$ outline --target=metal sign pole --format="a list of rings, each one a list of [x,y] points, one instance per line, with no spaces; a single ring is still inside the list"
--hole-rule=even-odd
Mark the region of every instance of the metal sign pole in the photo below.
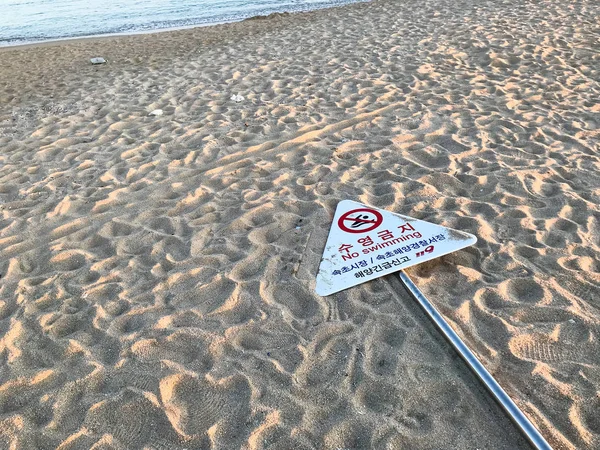
[[[549,445],[541,434],[512,400],[477,358],[469,349],[435,308],[412,281],[404,271],[399,271],[400,279],[411,294],[420,304],[430,318],[441,332],[480,380],[517,426],[534,447],[538,450],[552,450],[552,447]]]

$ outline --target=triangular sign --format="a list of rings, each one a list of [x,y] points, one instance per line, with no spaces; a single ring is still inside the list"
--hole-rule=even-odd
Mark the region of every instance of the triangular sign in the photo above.
[[[368,206],[354,201],[344,200],[338,204],[318,272],[316,282],[316,292],[323,297],[400,270],[453,252],[474,244],[478,240],[474,235]]]

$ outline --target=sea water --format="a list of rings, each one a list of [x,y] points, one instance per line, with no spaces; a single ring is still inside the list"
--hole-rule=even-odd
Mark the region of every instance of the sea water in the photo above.
[[[360,0],[0,0],[0,46],[12,45],[31,42],[98,35],[144,32],[161,29],[180,28],[236,21],[259,15],[265,15],[275,12],[289,12],[310,10],[348,3],[352,3]]]

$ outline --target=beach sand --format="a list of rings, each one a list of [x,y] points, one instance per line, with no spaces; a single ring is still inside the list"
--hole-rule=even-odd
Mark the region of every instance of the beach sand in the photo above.
[[[0,448],[120,449],[271,448],[504,449],[527,448],[527,444],[410,299],[395,274],[322,299],[314,293],[315,276],[335,206],[345,198],[472,233],[479,238],[474,246],[407,271],[556,449],[600,448],[600,206],[600,3],[593,1],[380,1],[300,14],[282,15],[212,27],[134,36],[73,41],[0,50]],[[93,67],[88,59],[103,56],[108,64]]]

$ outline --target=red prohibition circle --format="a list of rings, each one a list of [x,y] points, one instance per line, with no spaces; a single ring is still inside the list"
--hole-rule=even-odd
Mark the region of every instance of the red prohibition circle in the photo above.
[[[371,231],[377,228],[383,221],[383,217],[381,213],[375,210],[364,208],[348,211],[339,218],[338,223],[339,228],[344,231],[350,233],[363,233]],[[362,219],[360,214],[354,217],[350,217],[351,214],[365,212],[375,216],[375,220]],[[346,223],[353,223],[349,227]],[[353,225],[356,228],[351,228]]]

